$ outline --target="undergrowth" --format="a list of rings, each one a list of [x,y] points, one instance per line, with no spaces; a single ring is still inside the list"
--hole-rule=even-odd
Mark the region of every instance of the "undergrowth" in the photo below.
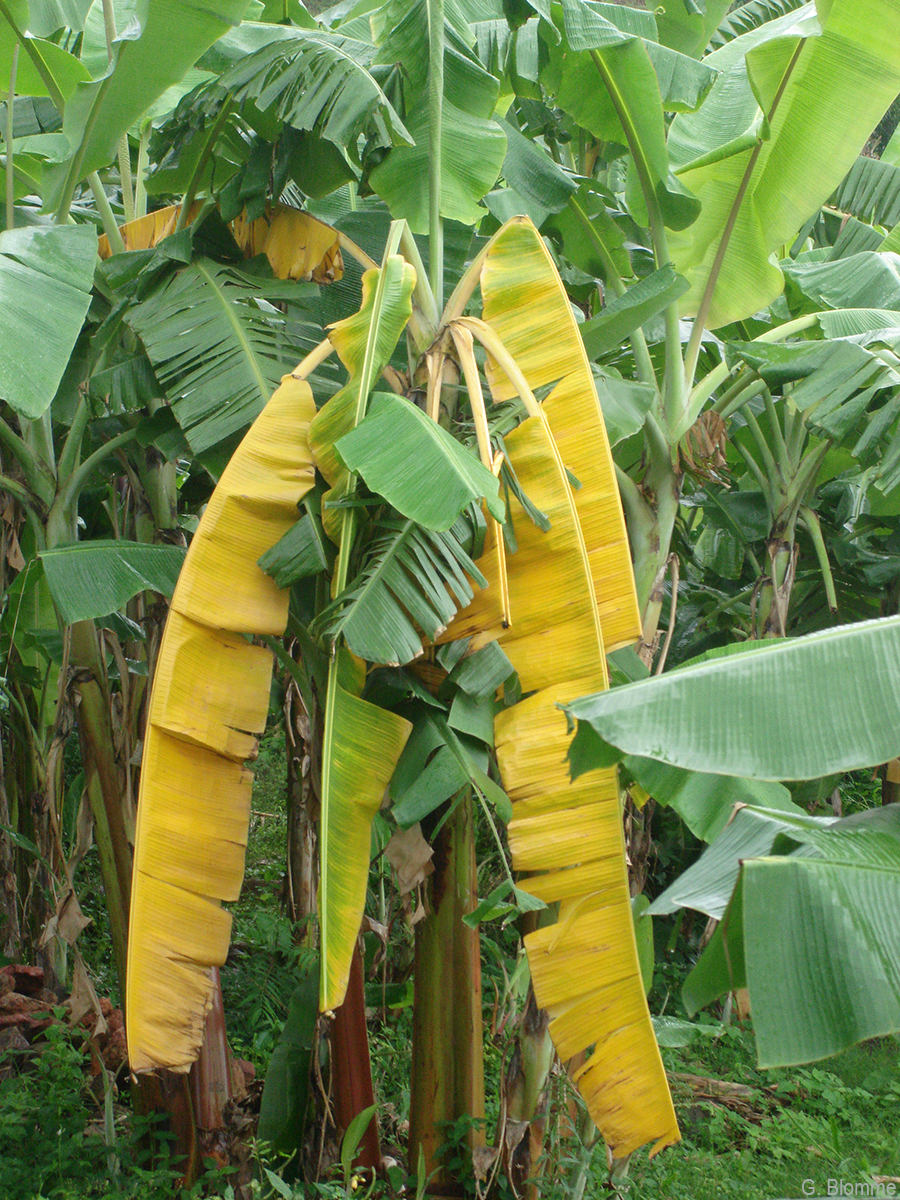
[[[893,1037],[865,1043],[823,1062],[791,1069],[761,1071],[756,1066],[752,1027],[706,1015],[697,1022],[704,1035],[683,1048],[663,1050],[683,1139],[650,1160],[646,1149],[636,1154],[611,1191],[603,1145],[590,1153],[579,1144],[571,1118],[577,1100],[562,1073],[554,1077],[540,1195],[547,1200],[570,1200],[578,1173],[587,1171],[585,1197],[618,1194],[631,1200],[756,1200],[836,1194],[900,1195],[900,1042]],[[147,1129],[89,1073],[83,1037],[60,1026],[49,1029],[41,1054],[0,1056],[0,1195],[24,1200],[159,1199],[179,1196],[174,1172],[160,1167],[148,1149]],[[256,771],[245,889],[234,911],[232,950],[222,973],[230,1045],[263,1076],[281,1030],[304,955],[286,912],[284,871],[286,826],[283,738],[277,734],[263,741]],[[373,1185],[365,1178],[336,1175],[318,1185],[288,1185],[259,1146],[253,1197],[395,1197],[427,1194],[413,1164],[405,1165],[412,1027],[412,930],[383,858],[371,875],[368,913],[373,921],[364,938],[372,1065],[384,1152],[396,1160],[389,1179]],[[487,1120],[483,1123],[487,1142],[492,1142],[499,1117],[500,1082],[524,999],[525,974],[519,962],[515,926],[493,921],[482,928]],[[695,958],[703,920],[657,927],[657,963],[650,1011],[684,1019],[680,987]],[[81,904],[96,921],[80,942],[105,993],[113,992],[102,897],[90,855],[81,872]],[[696,851],[678,831],[661,824],[656,869],[662,878]],[[877,784],[866,772],[842,784],[844,812],[871,806]],[[447,1154],[456,1161],[473,1197],[481,1194],[467,1163],[463,1129],[448,1129]],[[479,892],[490,892],[498,868],[492,839],[480,846]],[[212,1173],[184,1197],[230,1197],[227,1182]],[[506,1200],[505,1185],[497,1180],[491,1197]],[[856,1191],[828,1191],[839,1183]]]

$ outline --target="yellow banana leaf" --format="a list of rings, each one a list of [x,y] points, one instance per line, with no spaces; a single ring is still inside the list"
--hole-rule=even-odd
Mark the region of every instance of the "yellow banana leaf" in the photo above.
[[[134,1072],[161,1067],[186,1071],[198,1053],[211,991],[210,968],[225,962],[232,920],[220,903],[237,899],[243,875],[253,776],[243,763],[255,754],[256,736],[265,728],[272,664],[271,652],[247,642],[240,634],[281,634],[287,621],[288,593],[280,590],[255,563],[296,521],[298,502],[313,484],[314,474],[306,434],[315,409],[308,384],[287,375],[238,448],[215,489],[192,542],[180,576],[158,658],[143,753],[130,916],[126,1006],[129,1055]]]
[[[371,827],[412,726],[408,720],[359,698],[365,675],[365,665],[343,648],[338,654],[335,670],[330,676],[325,718],[322,787],[319,905],[321,964],[320,1010],[327,1013],[344,1002],[352,956],[361,925],[371,856]]]
[[[573,493],[586,544],[607,653],[639,639],[641,627],[626,531],[610,448],[589,364],[567,296],[551,258],[540,236],[526,217],[513,218],[493,240],[482,271],[483,316],[508,349],[533,391],[555,384],[542,405],[563,461],[582,486]],[[515,393],[505,376],[489,358],[486,371],[495,401],[506,400]]]
[[[134,251],[152,248],[174,232],[181,206],[177,204],[148,213],[144,216],[118,227],[127,251]],[[98,252],[101,259],[108,259],[112,253],[107,234],[100,234],[98,241]],[[190,209],[188,223],[192,221],[200,210],[202,203],[196,202]]]
[[[276,204],[262,217],[248,223],[243,214],[231,224],[232,233],[248,258],[265,252],[276,277],[283,279],[308,280],[323,284],[338,280],[343,276],[343,264],[339,236],[334,229],[305,212]],[[181,206],[174,205],[154,212],[119,227],[126,249],[130,251],[152,248],[174,232]],[[105,234],[99,237],[98,252],[103,260],[111,254],[108,238]],[[196,218],[203,205],[197,201],[190,210],[188,223]]]
[[[492,614],[479,595],[451,627],[481,628],[497,636],[531,696],[495,718],[497,758],[514,810],[508,833],[514,868],[526,875],[522,886],[545,901],[560,903],[558,923],[526,937],[536,996],[551,1016],[550,1033],[564,1059],[594,1048],[579,1075],[579,1085],[593,1119],[615,1155],[622,1156],[651,1141],[655,1150],[678,1139],[678,1128],[646,1002],[633,932],[618,787],[614,771],[595,771],[570,782],[565,757],[568,741],[565,723],[556,706],[568,697],[608,687],[602,626],[608,619],[615,639],[634,640],[639,630],[636,599],[612,463],[592,382],[563,288],[533,226],[517,218],[495,236],[481,274],[485,320],[498,335],[533,388],[556,384],[540,409],[505,439],[510,460],[525,494],[550,520],[550,531],[541,531],[513,497],[511,507],[518,549],[507,561],[511,629],[491,629]],[[487,367],[494,400],[507,399],[516,392],[499,357]],[[582,482],[580,492],[569,487],[565,466]],[[490,554],[481,561],[487,574]]]

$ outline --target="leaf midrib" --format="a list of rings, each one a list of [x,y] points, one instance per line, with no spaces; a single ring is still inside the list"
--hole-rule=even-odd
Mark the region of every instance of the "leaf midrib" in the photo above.
[[[235,338],[244,356],[252,375],[261,400],[263,404],[267,403],[270,393],[270,386],[259,366],[256,353],[241,324],[238,320],[219,280],[220,273],[210,271],[202,261],[194,264],[198,273],[205,278],[212,290],[212,294],[220,306],[233,332]]]

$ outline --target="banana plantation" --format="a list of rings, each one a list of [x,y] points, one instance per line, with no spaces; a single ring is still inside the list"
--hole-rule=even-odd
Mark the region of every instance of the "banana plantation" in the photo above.
[[[850,1168],[837,1109],[818,1172],[796,1157],[777,1194],[820,1195],[839,1177],[880,1197],[900,1176],[900,388],[900,0],[667,0],[663,6],[583,0],[352,0],[312,13],[298,0],[0,0],[0,310],[0,1191],[29,1200],[94,1196],[475,1197],[688,1196],[670,1173],[697,1143],[696,1112],[745,1114],[733,1173],[750,1200],[772,1196],[754,1174],[771,1153],[744,1093],[714,1088],[704,1110],[668,1055],[698,1038],[747,1037],[756,1071],[807,1081],[806,1096],[836,1054],[886,1055],[878,1093],[896,1144]],[[260,890],[254,837],[276,822],[267,888]],[[275,932],[277,948],[253,944],[248,918]],[[271,760],[274,791],[253,790]],[[273,961],[285,982],[268,1004]]]

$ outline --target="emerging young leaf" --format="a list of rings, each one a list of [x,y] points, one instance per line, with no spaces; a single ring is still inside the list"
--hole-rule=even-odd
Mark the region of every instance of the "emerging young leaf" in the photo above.
[[[359,312],[329,327],[329,337],[351,377],[350,381],[320,409],[310,428],[310,445],[316,466],[332,487],[323,502],[323,523],[328,534],[337,542],[341,536],[341,518],[329,505],[343,496],[351,486],[352,476],[335,451],[335,442],[354,428],[364,417],[369,393],[390,359],[412,313],[411,297],[416,280],[414,269],[398,255],[389,255],[383,266],[366,271],[362,281],[362,303]]]

